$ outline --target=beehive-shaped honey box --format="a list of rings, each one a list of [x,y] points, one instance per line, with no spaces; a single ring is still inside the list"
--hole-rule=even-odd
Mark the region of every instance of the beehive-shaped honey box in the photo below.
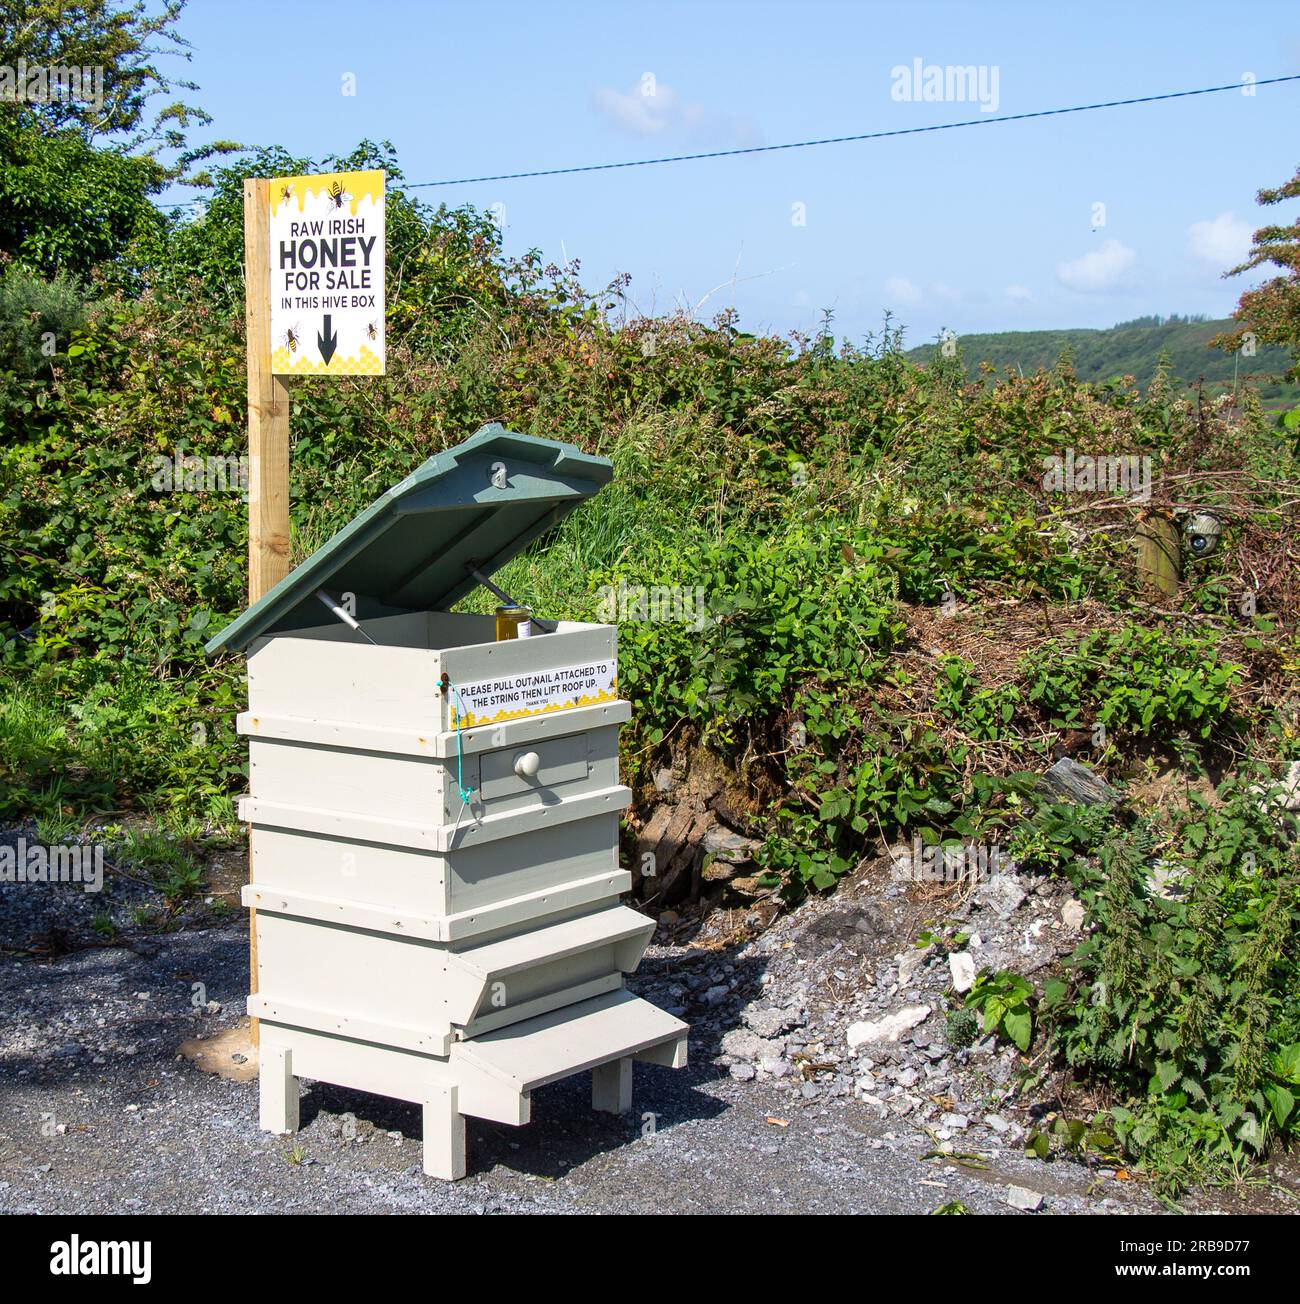
[[[247,651],[249,706],[238,725],[249,741],[250,791],[239,812],[251,826],[251,878],[243,899],[255,912],[256,988],[248,1012],[260,1020],[261,1126],[276,1133],[297,1130],[299,1076],[418,1102],[424,1108],[426,1173],[450,1179],[465,1174],[464,1115],[524,1124],[533,1088],[583,1070],[593,1070],[593,1106],[622,1113],[630,1107],[633,1060],[680,1066],[686,1059],[687,1025],[624,990],[653,930],[653,921],[618,902],[631,880],[618,864],[618,826],[631,792],[618,781],[617,736],[631,709],[618,696],[614,627],[573,622],[534,622],[534,636],[497,642],[494,617],[448,612],[448,608],[609,480],[611,465],[568,446],[487,426],[463,444],[431,459],[377,501],[213,640],[207,651]]]

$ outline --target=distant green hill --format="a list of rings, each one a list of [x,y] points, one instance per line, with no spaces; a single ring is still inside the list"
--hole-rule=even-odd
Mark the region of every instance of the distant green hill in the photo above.
[[[1162,352],[1167,353],[1175,381],[1190,386],[1202,380],[1216,392],[1232,385],[1236,366],[1238,379],[1255,374],[1261,399],[1269,408],[1300,403],[1300,386],[1278,380],[1290,364],[1288,352],[1278,347],[1262,347],[1253,358],[1238,357],[1210,346],[1211,339],[1238,326],[1233,320],[1211,320],[1174,316],[1167,318],[1143,317],[1105,329],[1076,329],[975,334],[958,337],[958,346],[968,374],[975,375],[980,362],[989,362],[999,369],[1012,366],[1027,374],[1041,367],[1052,368],[1068,349],[1078,376],[1089,381],[1103,381],[1119,375],[1132,375],[1143,389],[1149,384]],[[919,363],[929,362],[938,345],[930,344],[911,349],[906,356]]]

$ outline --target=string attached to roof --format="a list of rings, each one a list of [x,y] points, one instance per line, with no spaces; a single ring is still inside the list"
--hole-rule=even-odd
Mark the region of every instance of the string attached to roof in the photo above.
[[[452,839],[453,843],[465,810],[470,808],[474,790],[465,786],[463,774],[463,723],[465,716],[462,697],[459,689],[453,685],[448,677],[444,676],[442,685],[444,692],[455,693],[456,705],[455,711],[457,750],[457,786],[462,801],[453,830]]]

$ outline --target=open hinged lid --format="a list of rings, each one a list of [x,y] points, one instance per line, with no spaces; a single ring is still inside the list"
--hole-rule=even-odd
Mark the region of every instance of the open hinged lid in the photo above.
[[[478,584],[467,565],[489,576],[612,479],[612,463],[559,442],[507,431],[499,424],[485,425],[464,443],[433,456],[372,504],[208,643],[206,652],[241,651],[259,636],[322,625],[323,610],[315,594],[321,588],[335,598],[344,593],[355,595],[358,618],[415,610],[446,610]]]

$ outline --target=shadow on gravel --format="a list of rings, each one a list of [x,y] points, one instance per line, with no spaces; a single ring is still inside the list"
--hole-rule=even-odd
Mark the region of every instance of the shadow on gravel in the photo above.
[[[687,1122],[715,1118],[727,1108],[724,1102],[696,1089],[699,1082],[718,1075],[711,1065],[702,1079],[693,1073],[640,1064],[636,1065],[633,1110],[620,1118],[591,1110],[590,1074],[582,1073],[539,1090],[533,1094],[531,1123],[517,1127],[475,1118],[467,1118],[468,1176],[481,1176],[499,1167],[516,1173],[556,1180],[603,1154],[612,1153],[653,1132],[662,1132]],[[302,1096],[300,1118],[302,1129],[322,1129],[334,1145],[361,1130],[372,1128],[382,1133],[397,1132],[417,1145],[423,1140],[420,1108],[408,1103],[313,1081]]]
[[[173,1064],[180,1041],[211,1032],[222,1025],[201,1015],[199,1007],[212,999],[228,1010],[241,1010],[247,980],[246,937],[240,924],[156,934],[128,945],[76,947],[64,954],[47,957],[0,957],[0,1096],[21,1096],[34,1085],[58,1085],[72,1078],[89,1084],[112,1083],[111,1091],[133,1091]]]
[[[580,1073],[534,1092],[531,1122],[519,1128],[475,1118],[466,1119],[469,1176],[482,1175],[498,1167],[522,1174],[554,1180],[602,1155],[621,1150],[631,1142],[688,1123],[716,1118],[729,1107],[703,1087],[727,1076],[727,1070],[715,1064],[723,1035],[741,1025],[739,1007],[761,996],[764,958],[736,959],[743,942],[733,947],[695,950],[670,957],[646,957],[627,986],[638,995],[680,1016],[690,1024],[689,1068],[678,1070],[638,1063],[635,1067],[633,1108],[627,1116],[614,1116],[592,1111],[590,1073]],[[301,1127],[323,1130],[334,1144],[357,1131],[397,1132],[417,1144],[422,1138],[421,1111],[412,1104],[320,1082],[312,1082],[300,1100]]]

